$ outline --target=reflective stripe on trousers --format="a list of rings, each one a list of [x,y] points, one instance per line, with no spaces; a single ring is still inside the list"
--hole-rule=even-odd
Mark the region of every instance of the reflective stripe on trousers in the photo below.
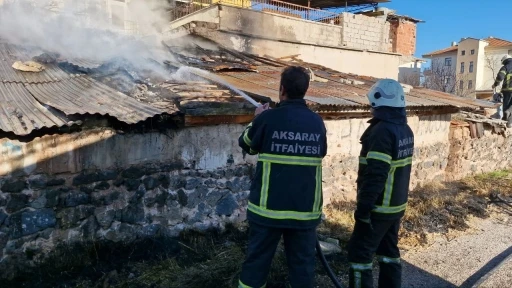
[[[244,284],[243,282],[239,281],[239,283],[238,288],[256,288],[258,287],[252,287]],[[265,284],[262,286],[258,288],[264,288],[266,287],[266,284]]]
[[[385,256],[380,255],[376,255],[377,261],[381,263],[392,263],[399,264],[401,263],[401,259],[399,258],[393,258]]]

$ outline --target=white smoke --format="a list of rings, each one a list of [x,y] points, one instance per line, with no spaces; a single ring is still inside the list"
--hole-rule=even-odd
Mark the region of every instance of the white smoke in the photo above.
[[[86,59],[101,62],[110,60],[116,57],[124,58],[139,68],[155,70],[154,63],[149,58],[161,63],[171,57],[160,43],[163,38],[162,31],[164,26],[169,22],[168,12],[169,5],[166,0],[127,0],[125,5],[124,1],[104,0],[5,0],[3,5],[0,4],[0,40],[19,45],[37,47],[46,51],[60,54],[62,58],[75,58]]]

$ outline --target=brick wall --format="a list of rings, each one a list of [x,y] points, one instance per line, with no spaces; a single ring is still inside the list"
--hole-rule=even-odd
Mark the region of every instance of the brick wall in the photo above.
[[[398,19],[390,21],[390,46],[390,52],[399,53],[406,56],[410,56],[415,53],[416,45],[416,24],[412,22],[401,19]]]
[[[343,27],[343,45],[346,47],[371,50],[376,51],[388,51],[389,43],[389,37],[390,23],[383,18],[370,17],[363,15],[359,15],[348,13],[343,13],[340,20]]]

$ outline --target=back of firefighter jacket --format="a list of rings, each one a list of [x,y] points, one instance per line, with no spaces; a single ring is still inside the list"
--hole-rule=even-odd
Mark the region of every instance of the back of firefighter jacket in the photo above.
[[[255,118],[253,122],[249,124],[239,139],[239,145],[243,150],[252,155],[259,154],[255,173],[252,181],[247,214],[248,220],[265,226],[287,228],[313,228],[320,222],[323,201],[322,196],[322,159],[327,153],[326,130],[324,123],[320,116],[309,109],[303,99],[284,100],[277,108],[265,111]]]
[[[375,111],[377,116],[370,120],[370,125],[361,137],[362,148],[360,155],[360,160],[357,183],[358,189],[358,206],[356,210],[356,218],[367,219],[371,217],[390,219],[402,217],[407,206],[412,160],[414,149],[414,135],[406,120],[405,109],[399,109],[383,107]]]

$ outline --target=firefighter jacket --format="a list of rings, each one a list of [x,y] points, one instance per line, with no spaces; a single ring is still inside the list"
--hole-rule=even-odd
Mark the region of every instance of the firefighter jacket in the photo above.
[[[276,108],[265,111],[256,117],[247,127],[239,139],[239,145],[247,153],[253,155],[258,154],[258,160],[250,191],[247,216],[248,220],[258,224],[273,227],[301,229],[307,229],[316,227],[321,219],[323,201],[322,192],[322,160],[327,151],[326,130],[324,123],[320,116],[309,109],[304,99],[294,99],[281,102]]]
[[[509,59],[505,61],[504,66],[501,67],[500,71],[499,71],[494,84],[497,87],[502,80],[503,82],[501,91],[512,91],[512,59]]]
[[[374,117],[369,121],[370,125],[360,138],[362,146],[360,157],[357,182],[357,206],[355,217],[363,221],[376,217],[386,219],[399,218],[403,216],[407,204],[412,160],[414,149],[414,135],[407,123],[405,108],[380,107],[374,111]]]

